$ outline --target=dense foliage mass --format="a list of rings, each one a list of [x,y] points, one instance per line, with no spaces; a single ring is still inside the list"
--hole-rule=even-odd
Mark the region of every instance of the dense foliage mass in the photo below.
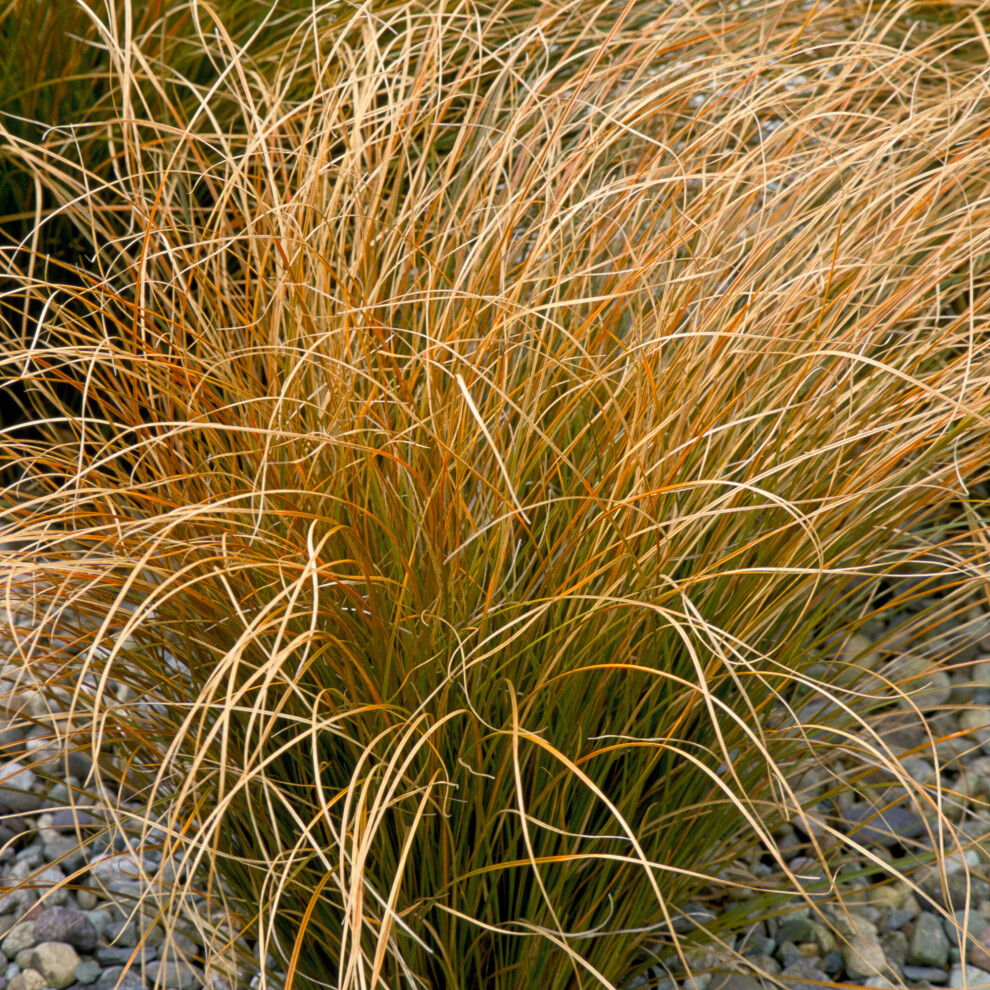
[[[179,881],[159,893],[167,918],[220,901],[296,986],[482,988],[624,986],[665,953],[683,959],[703,934],[672,924],[681,906],[713,883],[755,884],[740,858],[782,821],[807,814],[797,782],[812,761],[898,768],[881,732],[895,696],[913,685],[859,680],[834,645],[872,620],[880,587],[906,594],[897,578],[939,550],[939,568],[919,579],[952,606],[986,585],[988,540],[980,515],[989,459],[990,114],[984,5],[831,3],[463,2],[225,8],[133,2],[91,9],[65,61],[81,78],[66,92],[25,81],[16,98],[46,92],[44,127],[0,120],[5,188],[18,198],[4,221],[3,368],[30,421],[3,431],[8,593],[30,598],[49,631],[25,657],[72,706],[58,730],[147,803],[134,834],[161,843]],[[779,858],[778,889],[799,886]]]

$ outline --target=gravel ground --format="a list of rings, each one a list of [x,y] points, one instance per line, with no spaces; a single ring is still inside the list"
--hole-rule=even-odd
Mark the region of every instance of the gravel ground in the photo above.
[[[966,849],[947,840],[939,867],[915,867],[910,880],[871,886],[871,877],[854,876],[872,857],[887,862],[933,853],[935,815],[898,792],[895,778],[873,780],[872,803],[840,783],[846,770],[840,761],[806,771],[800,784],[820,800],[809,811],[818,820],[793,821],[774,836],[792,873],[813,877],[817,863],[808,857],[810,836],[828,844],[838,841],[829,828],[858,842],[864,851],[844,865],[843,908],[825,893],[812,905],[796,894],[773,919],[745,890],[714,892],[708,901],[683,907],[691,919],[704,923],[731,921],[724,954],[690,954],[693,976],[686,975],[675,959],[659,959],[651,974],[623,990],[757,990],[768,982],[799,990],[824,982],[873,987],[990,987],[990,617],[976,606],[963,625],[967,643],[954,656],[955,667],[924,674],[915,699],[936,742],[934,748],[924,723],[906,707],[893,710],[883,736],[912,780],[941,802]],[[124,834],[114,829],[99,804],[72,811],[66,805],[69,792],[90,769],[87,759],[75,756],[68,767],[42,738],[26,735],[16,709],[42,716],[46,702],[24,685],[23,672],[10,662],[0,672],[0,705],[11,709],[0,724],[0,813],[0,990],[110,990],[117,985],[134,990],[156,986],[185,990],[204,985],[219,990],[258,984],[257,970],[228,973],[203,950],[208,939],[192,923],[169,942],[149,909],[130,916],[144,878],[154,878],[161,868],[161,854],[150,850],[139,864]],[[860,665],[879,670],[881,662],[927,670],[928,661],[915,648],[890,662],[868,652]],[[770,882],[780,867],[766,849],[746,866],[753,880]],[[872,631],[889,648],[906,616],[894,615]],[[844,656],[858,655],[871,643],[861,639],[840,648]],[[72,875],[90,889],[60,890],[57,885]],[[8,759],[27,748],[31,760]],[[934,630],[951,640],[954,628]],[[122,808],[140,815],[139,805]],[[696,926],[685,918],[684,932]],[[875,814],[881,797],[885,811]]]

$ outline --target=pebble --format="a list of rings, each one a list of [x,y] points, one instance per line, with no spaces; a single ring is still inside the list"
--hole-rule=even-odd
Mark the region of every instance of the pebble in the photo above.
[[[943,968],[947,965],[950,945],[941,918],[927,912],[922,912],[914,924],[914,930],[910,938],[906,963],[917,966]]]
[[[823,957],[822,963],[822,967],[829,976],[833,976],[841,972],[844,966],[844,956],[840,949],[829,953]]]
[[[60,832],[74,834],[78,829],[88,832],[105,827],[105,823],[95,817],[88,811],[81,808],[64,807],[56,810],[52,813],[52,821],[51,828]]]
[[[974,941],[967,944],[967,957],[971,965],[990,971],[990,926],[986,926],[976,937]]]
[[[111,944],[121,947],[135,947],[138,943],[138,932],[133,920],[122,920],[120,921],[112,921],[107,924],[104,931],[105,936]]]
[[[116,965],[125,965],[133,959],[133,965],[139,966],[143,963],[150,963],[158,958],[158,949],[154,947],[143,947],[139,949],[127,947],[110,946],[98,948],[95,953],[96,960],[103,965],[107,966]]]
[[[36,944],[34,931],[35,927],[34,921],[26,921],[14,925],[8,932],[0,944],[0,948],[8,958],[13,958],[24,949],[32,947]]]
[[[909,908],[899,908],[891,911],[885,924],[884,928],[885,932],[891,932],[901,930],[917,913],[917,909],[913,909]]]
[[[124,971],[124,966],[107,967],[91,985],[96,990],[145,990],[144,982],[139,971],[135,971],[133,967],[128,970],[123,982],[119,982]]]
[[[83,959],[77,964],[75,972],[75,979],[77,983],[84,985],[92,984],[97,981],[103,971],[103,966],[96,960],[88,957]]]
[[[947,938],[951,946],[958,946],[960,933],[965,932],[970,936],[970,946],[972,947],[973,941],[983,934],[990,925],[990,920],[980,914],[975,909],[969,912],[963,911],[956,911],[952,919],[942,919]],[[975,959],[973,964],[979,966]],[[990,968],[985,966],[981,968]]]
[[[950,990],[966,987],[970,989],[980,987],[990,987],[990,972],[970,965],[964,967],[959,963],[952,967],[949,977],[948,984]]]
[[[791,990],[819,990],[815,985],[816,983],[829,982],[829,976],[813,960],[801,959],[781,970],[778,979]]]
[[[45,977],[39,972],[31,968],[18,972],[9,979],[8,986],[8,990],[45,990],[47,983]]]
[[[48,986],[58,990],[63,990],[75,982],[75,970],[81,959],[69,944],[54,942],[42,942],[30,951],[29,966],[42,974]]]
[[[883,935],[880,940],[888,962],[894,969],[903,968],[906,962],[909,944],[907,934],[903,931],[898,930]]]
[[[947,982],[949,977],[948,971],[943,968],[909,965],[904,965],[901,969],[904,977],[909,980],[916,981],[925,981],[936,984],[943,984]]]
[[[751,955],[746,957],[749,962],[756,970],[766,973],[771,976],[779,975],[782,967],[772,955]]]
[[[148,983],[158,984],[160,980],[162,986],[171,987],[177,990],[197,990],[204,983],[204,976],[202,970],[195,966],[183,965],[173,962],[156,961],[151,963],[147,969]],[[711,974],[702,974],[694,979],[698,990],[704,990],[711,979]]]
[[[67,943],[82,953],[91,953],[97,944],[98,934],[92,923],[82,911],[62,906],[55,906],[41,912],[34,921],[34,936],[39,942],[46,941]]]
[[[764,934],[762,921],[756,927],[740,936],[737,947],[739,952],[745,955],[770,955],[776,950],[776,941]]]
[[[812,934],[812,923],[808,917],[800,917],[784,921],[776,930],[776,941],[782,944],[786,942],[798,943],[808,941]]]
[[[727,973],[723,974],[716,974],[709,985],[709,990],[763,990],[763,984],[748,974],[742,973]]]
[[[891,680],[901,683],[906,696],[899,698],[898,703],[906,709],[913,710],[915,706],[924,711],[938,708],[947,704],[951,695],[951,684],[949,674],[927,657],[906,655],[891,663],[885,672]]]
[[[941,877],[936,869],[919,883],[923,892],[935,907],[953,911],[965,909],[967,905],[977,906],[990,900],[990,883],[985,879],[974,872],[958,871],[944,877],[944,889]]]
[[[20,814],[28,813],[38,810],[43,802],[43,797],[33,790],[38,780],[33,770],[16,761],[10,761],[0,767],[0,808]]]
[[[842,812],[850,836],[859,842],[867,844],[878,844],[885,847],[902,844],[905,839],[916,838],[926,832],[926,822],[911,809],[903,805],[896,805],[881,811],[864,802],[857,802],[845,808]]]
[[[849,976],[854,978],[863,978],[882,975],[890,969],[882,946],[875,935],[858,935],[852,937],[849,942],[842,950],[846,969]]]
[[[126,889],[130,885],[137,883],[142,879],[142,870],[145,866],[139,858],[129,851],[98,855],[92,858],[89,865],[91,875],[100,883],[105,885],[110,891]],[[154,872],[153,866],[149,872]]]

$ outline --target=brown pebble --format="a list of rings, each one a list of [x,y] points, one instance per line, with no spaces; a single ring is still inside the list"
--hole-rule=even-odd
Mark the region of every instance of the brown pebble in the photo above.
[[[975,939],[975,945],[972,941],[968,943],[967,962],[971,965],[984,970],[990,971],[990,927],[986,927]]]

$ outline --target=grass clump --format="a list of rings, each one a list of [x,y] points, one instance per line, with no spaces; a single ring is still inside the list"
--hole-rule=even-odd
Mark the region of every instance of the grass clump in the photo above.
[[[774,849],[773,827],[809,813],[794,781],[813,762],[837,758],[898,773],[896,759],[872,721],[888,712],[898,685],[864,687],[829,645],[875,618],[874,593],[932,547],[944,550],[946,592],[965,601],[986,583],[986,540],[977,497],[988,464],[987,287],[987,83],[976,24],[915,20],[909,7],[570,3],[394,5],[300,12],[286,44],[215,49],[216,78],[182,85],[201,99],[170,116],[115,119],[111,177],[37,149],[32,172],[94,254],[64,277],[8,251],[7,326],[31,307],[38,315],[22,345],[11,328],[5,374],[27,385],[39,411],[30,438],[5,430],[5,455],[22,476],[10,489],[6,588],[43,618],[22,657],[70,707],[62,737],[89,748],[143,803],[135,840],[161,843],[170,883],[156,890],[165,919],[222,908],[278,960],[264,979],[300,987],[627,987],[663,954],[688,963],[699,933],[678,936],[680,908],[716,880],[758,886],[736,868],[757,840],[775,857],[782,891],[801,887]],[[168,72],[132,47],[115,51],[107,75],[152,83]],[[831,883],[827,822],[812,845]]]

